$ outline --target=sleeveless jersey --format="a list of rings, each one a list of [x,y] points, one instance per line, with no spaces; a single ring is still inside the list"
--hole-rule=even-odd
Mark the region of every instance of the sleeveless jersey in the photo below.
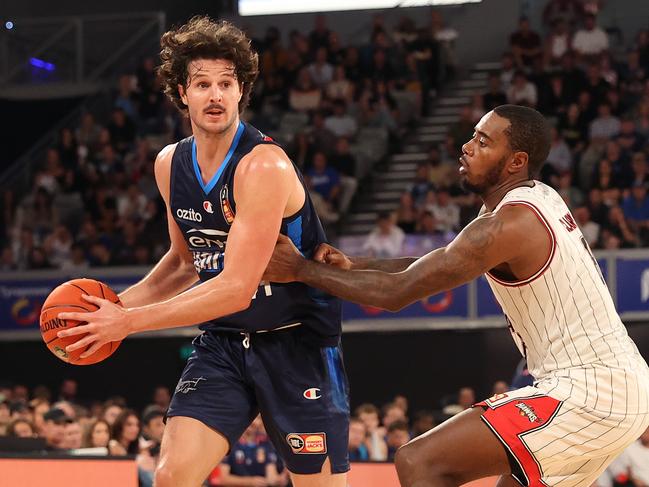
[[[556,190],[536,180],[534,187],[518,187],[507,193],[494,212],[507,205],[524,206],[535,214],[544,227],[551,241],[551,249],[543,266],[533,275],[523,281],[511,282],[499,278],[490,272],[486,276],[496,298],[504,312],[512,335],[518,347],[527,360],[529,372],[538,380],[550,380],[565,395],[578,396],[585,404],[605,400],[618,392],[624,394],[626,381],[638,373],[644,381],[647,377],[647,366],[627,332],[617,312],[597,262],[566,204]],[[622,384],[618,389],[618,379]]]
[[[204,282],[219,275],[223,269],[229,229],[237,215],[233,189],[235,172],[241,159],[259,144],[275,144],[271,139],[250,125],[241,121],[231,146],[223,162],[209,183],[204,184],[196,156],[196,146],[193,136],[179,142],[173,155],[171,169],[170,206],[174,218],[194,258],[194,265],[201,281]],[[222,330],[252,332],[262,330],[270,330],[299,323],[310,328],[326,342],[336,344],[341,331],[341,307],[340,300],[301,283],[277,284],[261,283],[248,309],[201,324],[202,330]],[[294,168],[305,190],[305,203],[298,212],[282,221],[280,232],[289,237],[306,258],[310,258],[319,244],[326,241],[324,231],[310,199],[300,172]]]

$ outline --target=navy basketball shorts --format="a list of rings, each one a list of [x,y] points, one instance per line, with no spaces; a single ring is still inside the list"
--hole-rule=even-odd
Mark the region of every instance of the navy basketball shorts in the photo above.
[[[194,339],[192,352],[176,388],[166,417],[183,416],[197,419],[226,437],[230,445],[235,444],[256,415],[260,412],[270,439],[291,472],[299,474],[312,474],[321,472],[324,461],[329,457],[333,474],[348,471],[349,388],[342,360],[341,346],[325,347],[313,344],[312,333],[303,325],[295,328],[249,335],[249,340],[241,333],[207,331]]]

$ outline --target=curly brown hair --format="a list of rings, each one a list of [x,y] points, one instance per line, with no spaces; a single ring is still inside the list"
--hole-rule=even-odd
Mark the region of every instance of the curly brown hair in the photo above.
[[[224,59],[233,63],[235,76],[241,86],[242,96],[238,106],[241,114],[248,104],[253,85],[258,75],[258,54],[252,50],[250,40],[243,31],[227,21],[215,21],[207,16],[194,16],[185,24],[176,29],[166,32],[161,38],[160,64],[158,71],[163,83],[165,93],[181,111],[187,113],[187,106],[182,102],[178,89],[179,84],[186,89],[188,80],[188,68],[190,63],[197,59]]]

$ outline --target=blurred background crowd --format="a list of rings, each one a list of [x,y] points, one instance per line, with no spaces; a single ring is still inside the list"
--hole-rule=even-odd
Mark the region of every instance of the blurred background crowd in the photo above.
[[[457,158],[481,116],[499,104],[514,103],[538,108],[555,126],[551,153],[539,179],[557,189],[569,204],[591,247],[607,249],[643,247],[649,244],[648,150],[649,130],[649,29],[638,31],[613,51],[611,37],[621,33],[604,31],[598,24],[596,2],[551,0],[543,12],[543,32],[535,32],[523,17],[508,39],[501,39],[504,50],[499,68],[490,72],[486,91],[476,91],[456,122],[448,125],[443,142],[429,145],[427,159],[420,162],[410,186],[394,209],[381,212],[365,244],[365,251],[382,257],[400,254],[405,234],[431,235],[431,247],[447,242],[478,213],[480,202],[458,186]],[[375,14],[367,44],[343,46],[327,15],[318,15],[309,35],[294,30],[284,37],[274,26],[253,42],[260,55],[260,76],[244,118],[282,143],[295,163],[304,171],[321,218],[334,236],[347,213],[359,186],[369,175],[367,157],[379,161],[398,151],[409,131],[430,111],[438,93],[459,74],[453,44],[460,34],[432,10],[428,24],[420,28],[407,16],[395,25],[386,25],[382,15]],[[162,146],[190,135],[189,125],[161,92],[154,57],[144,58],[134,72],[121,75],[111,96],[112,109],[102,118],[88,111],[76,125],[61,129],[57,145],[50,146],[34,174],[32,190],[26,194],[4,191],[0,226],[0,270],[60,268],[78,273],[90,266],[147,265],[156,262],[168,246],[164,213],[153,173],[154,156]]]

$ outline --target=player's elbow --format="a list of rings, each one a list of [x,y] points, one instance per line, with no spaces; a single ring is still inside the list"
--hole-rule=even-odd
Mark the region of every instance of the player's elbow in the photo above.
[[[397,295],[396,296],[392,296],[388,299],[387,299],[385,303],[382,307],[388,311],[395,313],[400,311],[404,308],[408,306],[409,302],[401,296]]]
[[[235,279],[228,283],[228,288],[231,290],[229,300],[231,309],[230,313],[234,313],[246,310],[251,304],[253,298],[257,290],[258,283],[254,284],[241,279]]]

